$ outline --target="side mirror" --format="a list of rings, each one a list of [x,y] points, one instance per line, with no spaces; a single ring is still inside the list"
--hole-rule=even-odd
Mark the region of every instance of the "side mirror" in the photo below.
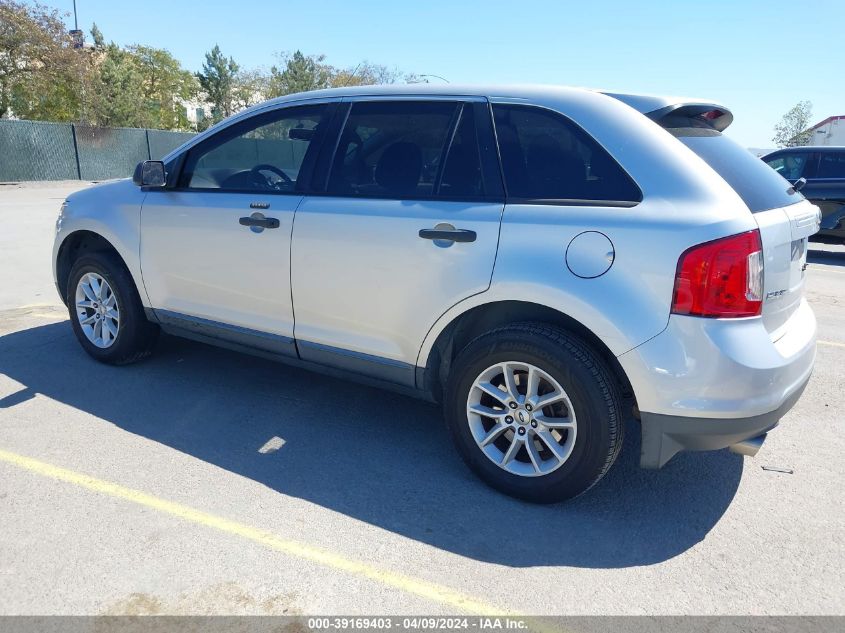
[[[787,193],[791,195],[802,190],[807,183],[807,178],[801,177],[793,184],[787,189]]]
[[[138,164],[133,175],[133,181],[137,186],[160,188],[166,186],[166,173],[164,163],[161,161],[146,160]]]

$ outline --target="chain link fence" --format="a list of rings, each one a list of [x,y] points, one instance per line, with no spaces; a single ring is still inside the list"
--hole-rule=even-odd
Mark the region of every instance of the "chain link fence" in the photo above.
[[[74,124],[13,120],[0,120],[0,182],[77,179],[93,181],[131,176],[138,161],[159,159],[192,137],[192,133],[148,129],[95,127]]]

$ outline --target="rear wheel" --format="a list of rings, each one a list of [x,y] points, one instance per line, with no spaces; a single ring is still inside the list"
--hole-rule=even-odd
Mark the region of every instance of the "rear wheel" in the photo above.
[[[111,364],[127,364],[148,356],[158,337],[159,327],[147,320],[132,278],[120,260],[110,253],[92,252],[83,255],[77,259],[71,270],[66,294],[70,319],[75,335],[86,352],[98,361]]]
[[[612,373],[601,358],[584,343],[567,332],[541,324],[517,324],[486,333],[473,341],[458,355],[450,375],[445,405],[447,423],[454,441],[465,462],[489,485],[509,495],[536,502],[547,503],[569,499],[587,490],[605,474],[615,460],[621,447],[623,430],[618,389]]]

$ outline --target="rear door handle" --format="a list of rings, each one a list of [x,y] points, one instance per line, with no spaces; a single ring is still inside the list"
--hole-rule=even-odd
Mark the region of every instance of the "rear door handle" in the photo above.
[[[280,226],[280,222],[277,218],[267,217],[257,217],[252,216],[248,217],[241,217],[239,220],[239,224],[243,226],[271,229],[277,228]]]
[[[471,230],[451,228],[450,229],[438,228],[432,229],[421,229],[419,232],[419,237],[425,239],[458,242],[474,242],[477,237],[476,232]]]

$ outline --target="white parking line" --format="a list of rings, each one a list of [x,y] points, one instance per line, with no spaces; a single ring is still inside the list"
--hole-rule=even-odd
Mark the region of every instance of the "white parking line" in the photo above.
[[[816,342],[820,345],[824,345],[837,347],[841,347],[845,348],[845,343],[836,342],[830,341],[819,340]]]

